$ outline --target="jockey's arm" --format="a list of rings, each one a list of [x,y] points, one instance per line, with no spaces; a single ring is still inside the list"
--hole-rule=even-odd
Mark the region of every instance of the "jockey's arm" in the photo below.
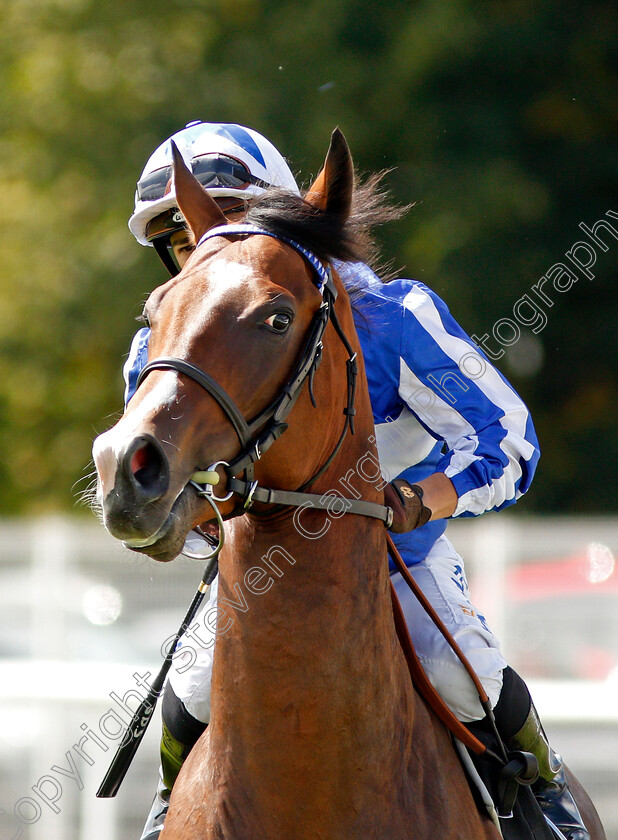
[[[423,491],[423,504],[432,511],[431,519],[442,519],[452,516],[456,508],[458,500],[457,493],[453,484],[449,478],[441,472],[437,472],[416,483]]]
[[[386,501],[394,510],[392,530],[399,533],[424,525],[428,521],[460,516],[475,516],[514,504],[528,488],[538,459],[538,443],[527,407],[509,384],[453,319],[443,301],[422,283],[411,283],[403,302],[398,364],[391,364],[399,374],[399,395],[421,426],[437,441],[443,441],[438,461],[427,465],[429,474],[410,484],[402,475],[391,482],[395,492],[385,488]],[[468,376],[462,360],[475,361],[474,377]],[[409,447],[412,454],[418,441],[411,438]],[[406,444],[404,440],[398,447],[405,452]]]

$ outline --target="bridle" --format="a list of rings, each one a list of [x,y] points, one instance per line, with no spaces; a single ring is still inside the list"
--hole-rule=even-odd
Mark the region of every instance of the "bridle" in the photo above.
[[[221,466],[226,474],[228,493],[224,496],[216,496],[212,486],[189,482],[199,495],[208,497],[211,502],[223,502],[237,494],[241,501],[225,519],[243,514],[257,502],[285,507],[308,507],[332,511],[333,493],[328,497],[304,492],[331,464],[342,446],[348,431],[354,435],[356,379],[358,372],[356,355],[340,325],[334,307],[337,294],[330,267],[325,267],[316,255],[294,240],[250,224],[220,225],[206,232],[196,246],[213,237],[265,235],[283,242],[298,252],[313,268],[316,285],[322,296],[322,303],[315,314],[304,346],[294,371],[273,402],[251,421],[247,421],[232,399],[211,375],[189,361],[173,357],[159,357],[147,363],[141,371],[137,381],[137,388],[153,370],[173,370],[195,381],[215,399],[232,425],[241,444],[241,451],[231,462],[217,461],[209,469]],[[255,464],[288,427],[287,418],[307,382],[312,405],[316,406],[313,390],[313,379],[322,357],[322,339],[329,320],[346,349],[347,397],[343,430],[328,459],[316,473],[294,492],[261,487],[255,479]],[[390,507],[357,499],[347,499],[336,495],[337,502],[348,512],[379,519],[389,527],[394,513]],[[244,472],[244,478],[237,477]]]

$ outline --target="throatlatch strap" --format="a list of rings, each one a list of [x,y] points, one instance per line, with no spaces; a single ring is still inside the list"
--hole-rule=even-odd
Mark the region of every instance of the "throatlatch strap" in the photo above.
[[[345,505],[345,512],[375,518],[384,522],[387,528],[392,521],[392,511],[390,507],[371,502],[328,495],[312,494],[301,492],[277,490],[261,487],[256,484],[248,489],[249,495],[245,503],[245,509],[255,502],[330,511],[334,498]],[[227,483],[226,488],[237,494],[242,495],[248,487],[248,483],[238,479],[230,478]]]

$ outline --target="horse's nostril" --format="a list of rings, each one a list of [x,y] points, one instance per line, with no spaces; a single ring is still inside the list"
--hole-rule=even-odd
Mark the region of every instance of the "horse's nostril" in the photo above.
[[[150,486],[160,475],[161,460],[158,452],[152,444],[148,443],[134,452],[131,458],[130,469],[136,482],[144,486]]]
[[[150,500],[158,499],[167,492],[169,481],[169,470],[167,462],[159,444],[153,439],[149,439],[144,436],[137,438],[127,450],[123,459],[123,467],[125,473],[140,495]]]

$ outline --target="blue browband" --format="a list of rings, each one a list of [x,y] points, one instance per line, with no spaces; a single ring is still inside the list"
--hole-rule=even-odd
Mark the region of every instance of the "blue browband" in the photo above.
[[[316,255],[299,243],[280,234],[276,234],[251,224],[240,223],[229,225],[221,225],[207,231],[197,243],[197,247],[203,244],[206,240],[216,236],[251,235],[265,235],[284,242],[298,252],[310,265],[314,270],[318,278],[317,287],[323,295],[325,287],[329,290],[335,300],[337,296],[337,291],[333,282],[330,267],[326,268]]]

